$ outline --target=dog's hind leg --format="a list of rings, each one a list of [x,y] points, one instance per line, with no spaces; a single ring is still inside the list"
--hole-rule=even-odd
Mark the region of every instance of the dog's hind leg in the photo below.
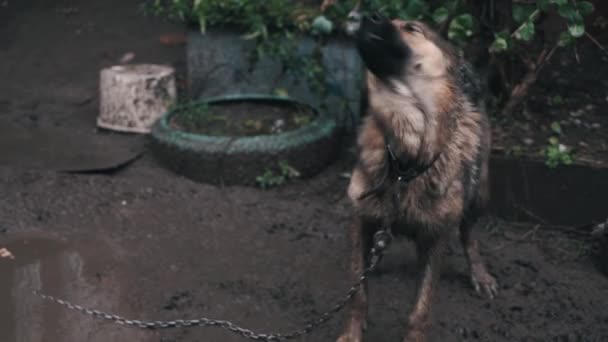
[[[352,281],[355,282],[359,280],[363,271],[367,266],[368,257],[372,244],[373,232],[368,224],[364,224],[363,220],[359,217],[355,217],[349,229],[349,238],[351,245],[351,267],[350,272]],[[349,313],[342,335],[338,338],[337,342],[361,342],[364,328],[365,326],[368,307],[367,290],[367,285],[365,281],[349,303],[347,309]]]
[[[462,220],[460,227],[460,239],[466,256],[471,278],[471,283],[477,292],[483,292],[490,298],[494,298],[496,296],[498,289],[497,281],[486,269],[479,251],[478,241],[472,236],[472,231],[479,218],[479,213],[471,213]]]
[[[444,252],[447,246],[447,236],[444,236],[430,240],[420,239],[416,241],[419,269],[420,275],[418,280],[417,295],[414,307],[408,318],[406,337],[404,338],[403,342],[421,342],[425,341],[425,333],[430,321],[430,315],[433,298],[436,286],[439,280],[441,264]]]

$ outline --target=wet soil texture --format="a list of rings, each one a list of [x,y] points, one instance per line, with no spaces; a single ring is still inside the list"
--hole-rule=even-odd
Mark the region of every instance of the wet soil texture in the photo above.
[[[182,110],[177,111],[171,120],[171,124],[174,128],[191,133],[218,136],[249,136],[275,134],[293,130],[310,123],[316,116],[314,111],[310,108],[293,104],[274,103],[267,101],[244,101],[246,102],[215,104],[202,106],[188,106]]]
[[[347,181],[341,174],[350,170],[355,158],[348,154],[314,179],[294,182],[282,188],[265,191],[252,188],[211,186],[195,183],[164,170],[146,155],[123,169],[109,173],[67,173],[59,171],[97,168],[101,165],[118,165],[142,149],[144,138],[96,131],[98,69],[118,62],[125,53],[134,52],[136,62],[170,63],[182,71],[184,63],[183,47],[161,45],[159,35],[177,32],[182,28],[141,16],[135,0],[65,1],[0,1],[0,239],[0,243],[14,258],[0,258],[0,341],[19,342],[125,341],[184,342],[206,341],[237,342],[245,339],[215,328],[156,331],[143,331],[102,322],[40,300],[29,292],[37,289],[84,305],[134,318],[152,320],[208,317],[232,320],[251,329],[267,332],[291,331],[329,307],[349,286],[346,230],[351,214],[345,195]],[[469,285],[464,258],[456,242],[446,258],[430,331],[430,341],[608,341],[608,280],[593,267],[586,254],[587,243],[564,234],[499,221],[478,231],[489,268],[502,284],[499,296],[492,301],[476,296]],[[412,245],[402,241],[395,244],[370,282],[371,311],[366,341],[399,341],[415,292],[415,261]],[[343,314],[301,341],[333,341],[340,334]]]

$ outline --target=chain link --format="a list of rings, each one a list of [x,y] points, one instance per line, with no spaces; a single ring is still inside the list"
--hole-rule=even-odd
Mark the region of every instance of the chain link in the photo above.
[[[195,327],[199,326],[206,327],[220,327],[248,339],[255,341],[266,341],[270,342],[291,340],[302,336],[308,334],[331,319],[337,313],[343,309],[346,305],[354,296],[361,287],[372,271],[376,268],[382,257],[383,251],[388,245],[379,239],[375,239],[374,244],[377,247],[372,248],[370,255],[370,264],[362,273],[358,280],[354,283],[348,291],[345,297],[338,301],[333,307],[322,314],[316,319],[311,321],[302,328],[288,333],[265,334],[257,333],[251,330],[240,327],[230,321],[210,319],[205,317],[197,319],[176,320],[166,321],[153,321],[133,320],[114,314],[110,314],[97,310],[86,308],[52,296],[44,294],[38,291],[33,291],[35,294],[44,299],[93,317],[111,321],[117,324],[144,329],[161,329]]]

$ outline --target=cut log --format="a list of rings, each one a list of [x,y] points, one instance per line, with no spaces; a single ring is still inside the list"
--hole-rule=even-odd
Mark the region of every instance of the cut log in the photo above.
[[[605,222],[598,225],[596,227],[591,234],[593,238],[593,245],[592,250],[595,263],[598,269],[608,277],[608,218]]]
[[[176,99],[175,70],[168,66],[148,64],[131,64],[108,67],[100,72],[100,110],[96,125],[102,128],[124,132],[137,133],[149,133],[153,125],[159,117],[166,113],[170,105],[174,103]]]

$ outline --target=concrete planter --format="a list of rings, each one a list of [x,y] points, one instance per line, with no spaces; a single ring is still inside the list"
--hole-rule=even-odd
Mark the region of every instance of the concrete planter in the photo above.
[[[149,133],[152,126],[157,119],[167,111],[169,107],[176,99],[176,89],[174,69],[168,66],[149,64],[118,65],[103,69],[100,73],[100,109],[97,121],[98,126],[105,129],[131,133]]]
[[[608,191],[608,168],[598,168],[581,165],[560,166],[555,169],[550,169],[542,162],[523,157],[513,158],[494,155],[491,160],[490,168],[491,176],[491,204],[493,213],[508,220],[519,221],[527,221],[538,223],[539,219],[548,224],[577,227],[587,225],[592,222],[603,222],[608,215],[608,205],[606,201],[606,195]]]
[[[243,39],[240,32],[221,30],[210,30],[204,35],[197,31],[191,31],[188,36],[187,54],[189,89],[190,96],[194,98],[203,98],[246,93],[273,94],[276,88],[286,89],[290,97],[317,108],[322,108],[322,100],[310,90],[304,80],[295,80],[287,74],[281,74],[281,64],[278,60],[267,57],[257,62],[251,72],[248,57],[255,47],[255,42]],[[362,77],[362,64],[355,48],[345,37],[331,37],[323,49],[324,65],[327,73],[328,89],[330,94],[325,103],[328,109],[327,114],[334,118],[340,128],[352,131],[355,127],[359,116],[360,84]],[[299,53],[310,53],[316,44],[310,37],[301,37]]]

